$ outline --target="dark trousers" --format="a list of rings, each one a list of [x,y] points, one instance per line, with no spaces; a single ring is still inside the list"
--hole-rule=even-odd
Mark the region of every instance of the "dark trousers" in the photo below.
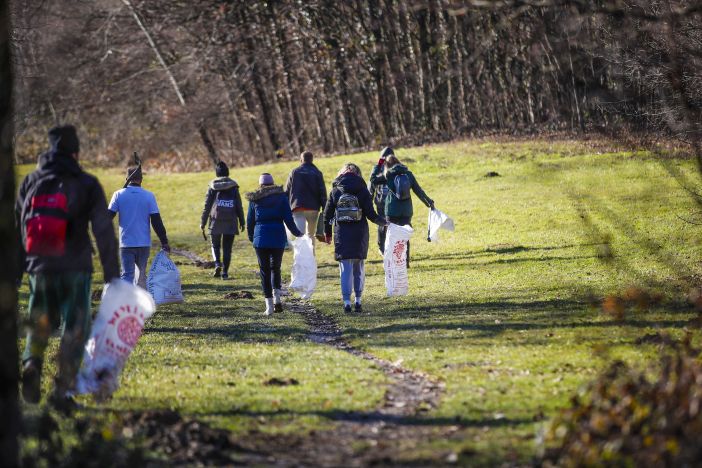
[[[387,231],[387,226],[383,225],[379,225],[377,228],[378,242],[378,246],[382,254],[383,252],[384,255],[384,247]]]
[[[273,289],[280,289],[282,285],[281,276],[281,265],[284,252],[284,248],[255,248],[259,264],[262,287],[265,298],[273,298]]]
[[[231,253],[235,235],[231,234],[222,234],[220,235],[211,235],[212,250],[213,256],[216,266],[220,266],[220,249],[222,250],[223,264],[223,272],[228,273],[231,260]]]
[[[43,273],[29,274],[29,296],[28,309],[30,321],[23,360],[36,359],[40,367],[53,329],[61,329],[61,338],[57,358],[58,362],[56,380],[56,386],[60,393],[73,388],[83,355],[85,343],[89,336],[92,322],[91,311],[91,272],[63,272],[61,273]]]
[[[400,226],[404,226],[409,225],[411,228],[411,217],[388,217],[389,222]],[[406,260],[406,265],[409,269],[410,263],[410,242],[408,239],[407,243]]]

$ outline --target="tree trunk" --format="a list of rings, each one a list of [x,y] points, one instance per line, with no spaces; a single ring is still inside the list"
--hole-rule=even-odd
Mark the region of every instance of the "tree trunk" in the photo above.
[[[10,23],[9,0],[0,0],[0,248],[0,262],[3,266],[0,270],[0,459],[3,465],[10,467],[19,466],[18,449],[18,440],[20,424],[20,411],[18,403],[18,387],[19,373],[18,369],[17,322],[17,295],[16,280],[18,272],[19,242],[14,220],[15,187],[13,163],[14,158],[13,143],[14,130],[12,112],[12,102],[13,88],[10,45],[11,27]]]

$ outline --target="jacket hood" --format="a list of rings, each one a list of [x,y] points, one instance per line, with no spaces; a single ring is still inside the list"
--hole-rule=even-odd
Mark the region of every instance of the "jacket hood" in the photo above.
[[[344,192],[356,194],[361,192],[366,188],[365,181],[361,177],[351,173],[347,173],[342,175],[338,177],[333,181],[332,186],[338,188]]]
[[[397,164],[391,168],[387,170],[387,174],[390,175],[394,175],[405,174],[410,172],[407,166],[401,164]]]
[[[209,187],[213,190],[218,191],[222,191],[227,190],[238,187],[238,184],[234,180],[227,177],[219,177],[214,179],[210,182]]]
[[[81,173],[82,169],[78,163],[71,155],[56,150],[52,150],[45,153],[40,156],[38,162],[38,169],[42,171],[47,171],[72,174],[76,175]]]
[[[255,202],[260,200],[271,195],[285,193],[282,187],[274,185],[272,186],[263,186],[252,192],[246,193],[245,197],[249,201]]]

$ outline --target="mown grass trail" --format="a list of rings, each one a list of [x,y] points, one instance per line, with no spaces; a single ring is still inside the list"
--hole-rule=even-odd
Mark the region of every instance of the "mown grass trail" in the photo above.
[[[391,459],[488,464],[502,461],[525,463],[538,454],[541,429],[577,389],[614,357],[642,364],[657,358],[658,348],[643,337],[656,333],[683,334],[696,314],[684,303],[684,295],[700,278],[700,238],[698,228],[679,219],[695,212],[695,203],[669,172],[674,169],[691,176],[695,171],[691,161],[670,159],[664,165],[646,152],[609,151],[606,144],[539,140],[497,143],[471,141],[400,150],[396,153],[407,163],[438,207],[456,220],[456,233],[443,235],[440,243],[426,243],[426,210],[416,199],[409,297],[385,298],[381,257],[373,247],[369,253],[363,315],[346,315],[341,311],[338,272],[331,246],[318,248],[319,284],[311,303],[320,312],[334,319],[352,346],[427,376],[446,385],[437,408],[422,412],[405,424],[427,427],[456,426],[449,437],[426,438],[409,446],[394,442]],[[281,441],[333,429],[340,413],[370,412],[382,402],[388,381],[382,369],[354,355],[307,340],[309,328],[302,316],[291,312],[264,318],[254,253],[245,237],[236,239],[231,282],[211,278],[208,272],[187,264],[181,265],[186,304],[159,307],[125,370],[121,388],[107,407],[117,410],[171,409],[232,431],[243,440],[279,435]],[[173,245],[207,256],[208,247],[197,230],[209,174],[146,173],[144,187],[155,192]],[[623,321],[606,314],[592,300],[624,291],[640,286],[664,298],[657,306],[626,309]],[[271,172],[280,184],[295,163],[281,163],[231,171],[244,191],[254,189],[259,172]],[[366,178],[378,155],[371,153],[318,160],[328,185],[344,161],[359,162]],[[121,185],[121,171],[96,170],[109,194]],[[224,299],[226,293],[252,290],[256,299]],[[369,454],[379,448],[358,442],[354,447],[358,454]],[[273,378],[298,382],[293,385],[269,385]],[[287,277],[292,254],[285,253],[284,273]]]

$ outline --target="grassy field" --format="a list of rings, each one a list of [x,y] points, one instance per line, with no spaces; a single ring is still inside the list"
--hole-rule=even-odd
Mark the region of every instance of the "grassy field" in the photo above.
[[[495,143],[471,141],[398,150],[397,155],[407,163],[438,208],[455,218],[456,232],[443,234],[440,243],[426,243],[426,209],[416,198],[409,296],[385,298],[381,257],[374,247],[375,233],[372,228],[363,315],[345,315],[341,308],[338,271],[330,245],[318,247],[319,281],[312,303],[322,312],[337,319],[352,345],[446,383],[439,407],[414,421],[424,425],[455,424],[460,430],[451,439],[431,440],[414,448],[417,457],[436,451],[454,451],[462,463],[527,462],[540,451],[540,432],[571,395],[615,357],[643,365],[657,359],[659,349],[639,339],[655,332],[682,336],[695,315],[684,299],[701,274],[699,227],[682,221],[696,213],[695,202],[670,173],[680,173],[694,181],[694,162],[678,158],[661,161],[644,152],[607,151],[607,144],[537,140]],[[254,253],[246,237],[236,239],[231,282],[210,278],[209,272],[185,264],[181,268],[186,304],[161,307],[149,323],[123,375],[121,388],[107,406],[115,410],[171,408],[238,433],[302,433],[330,428],[338,411],[370,411],[384,398],[385,375],[368,362],[332,348],[310,343],[302,317],[288,313],[265,318]],[[207,255],[208,248],[197,228],[210,174],[167,174],[146,172],[144,187],[155,192],[172,245]],[[295,163],[281,163],[231,171],[244,192],[254,189],[259,172],[271,172],[280,184]],[[655,301],[624,309],[622,319],[603,312],[600,299],[614,295],[641,295],[634,288],[644,289]],[[318,160],[328,185],[344,161],[358,162],[367,176],[378,155],[366,153]],[[95,169],[109,195],[121,185],[121,171]],[[240,290],[254,291],[255,300],[226,300],[225,293]],[[295,378],[299,385],[271,386],[265,383],[272,378]],[[288,278],[292,253],[285,253],[284,274]],[[622,312],[611,296],[609,309]],[[27,307],[24,287],[21,308]]]

